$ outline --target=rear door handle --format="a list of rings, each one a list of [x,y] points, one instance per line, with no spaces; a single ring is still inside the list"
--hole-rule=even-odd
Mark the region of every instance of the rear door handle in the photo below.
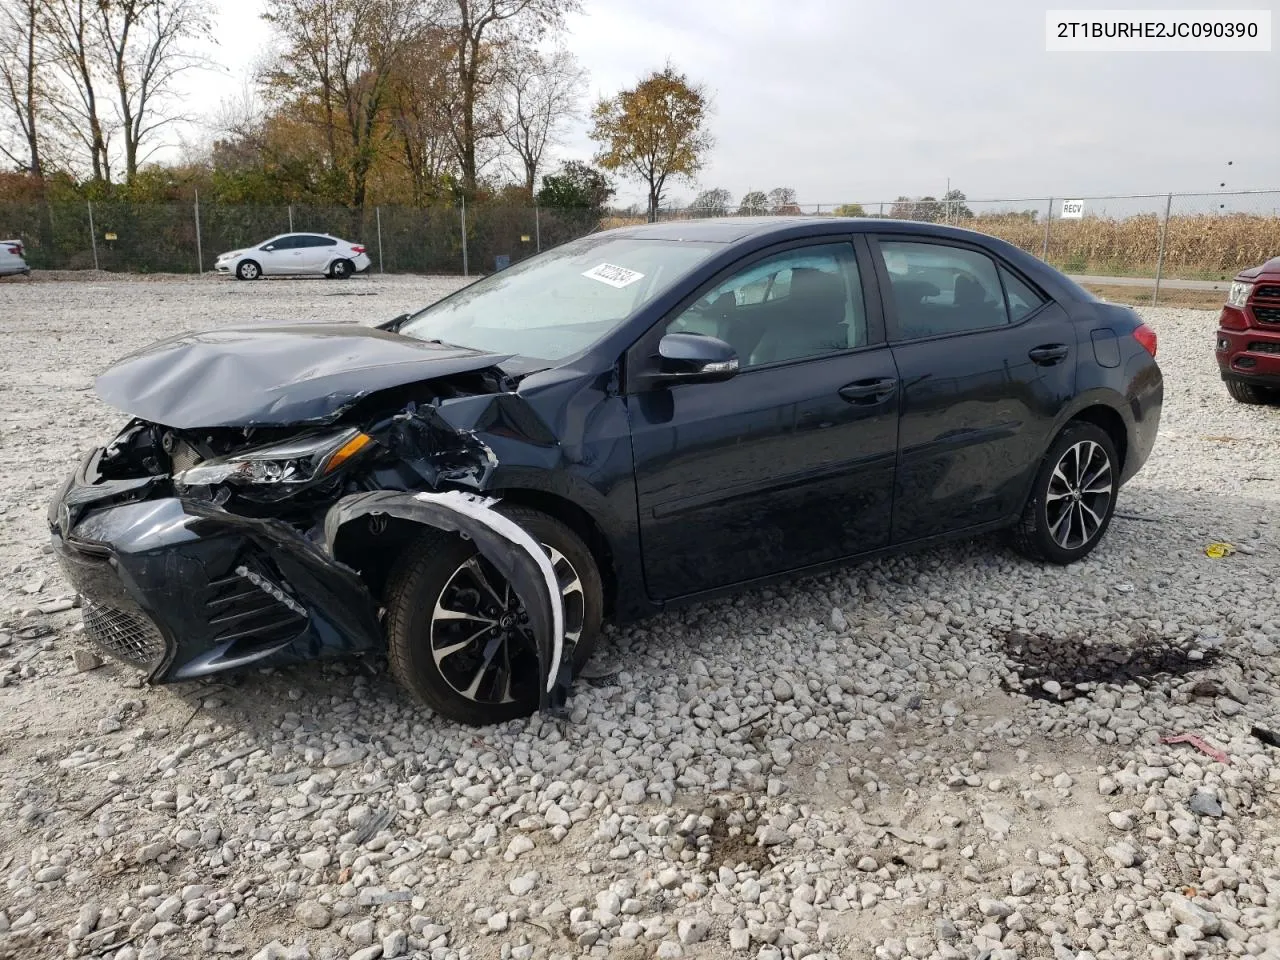
[[[1034,348],[1029,351],[1029,357],[1034,363],[1047,366],[1056,364],[1066,358],[1069,353],[1069,347],[1064,344],[1046,344]]]
[[[898,381],[892,378],[881,378],[856,381],[839,389],[838,393],[845,400],[851,403],[862,404],[875,404],[881,402],[894,393],[897,389]]]

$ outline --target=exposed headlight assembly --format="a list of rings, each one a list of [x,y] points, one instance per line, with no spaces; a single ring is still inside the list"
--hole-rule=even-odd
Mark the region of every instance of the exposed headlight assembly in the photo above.
[[[338,432],[305,436],[223,457],[206,460],[176,475],[174,482],[183,487],[226,483],[238,486],[261,488],[261,492],[273,491],[272,495],[283,496],[331,476],[346,463],[363,452],[373,443],[372,438],[355,428]]]
[[[1239,308],[1243,308],[1253,288],[1253,284],[1248,282],[1233,281],[1229,289],[1227,300],[1228,305]]]

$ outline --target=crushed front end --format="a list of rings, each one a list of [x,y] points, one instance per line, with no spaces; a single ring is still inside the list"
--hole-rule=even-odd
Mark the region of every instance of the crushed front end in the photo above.
[[[561,600],[548,559],[539,544],[493,509],[499,501],[486,493],[498,461],[484,437],[501,444],[517,437],[534,449],[555,450],[555,439],[518,396],[487,377],[470,377],[361,400],[324,423],[179,429],[136,418],[110,444],[87,455],[53,498],[49,514],[52,543],[66,577],[81,597],[86,638],[106,654],[141,669],[151,682],[190,680],[245,666],[383,651],[385,644],[379,585],[403,541],[387,537],[389,519],[455,533],[472,542],[505,576],[529,615],[540,668],[540,703],[557,707],[568,688]],[[337,549],[339,540],[361,544],[355,555]]]
[[[378,649],[382,643],[375,602],[355,571],[334,562],[312,536],[322,533],[324,504],[290,504],[288,509],[233,512],[239,505],[205,487],[183,487],[159,463],[160,448],[150,453],[156,473],[119,477],[130,457],[144,451],[139,435],[160,432],[154,425],[134,424],[125,431],[130,453],[123,454],[118,443],[87,456],[53,499],[49,516],[53,546],[68,580],[81,597],[86,638],[105,653],[141,669],[152,682],[188,679],[254,663],[357,653]]]

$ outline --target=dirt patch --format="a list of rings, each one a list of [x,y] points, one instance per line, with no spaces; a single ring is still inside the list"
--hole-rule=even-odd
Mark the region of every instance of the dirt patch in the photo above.
[[[710,840],[708,848],[713,864],[735,869],[742,863],[757,871],[767,870],[771,865],[767,852],[755,842],[751,823],[743,825],[733,833],[726,819],[727,810],[717,809],[711,813],[713,822],[706,835]]]
[[[1128,643],[1095,640],[1080,636],[1066,638],[1010,631],[1003,638],[1004,651],[1016,673],[1004,679],[1001,685],[1007,690],[1037,699],[1060,702],[1087,694],[1093,685],[1104,683],[1121,685],[1135,683],[1145,688],[1165,679],[1183,676],[1212,666],[1218,659],[1219,651],[1201,647],[1191,642],[1181,643],[1148,636],[1140,637]]]

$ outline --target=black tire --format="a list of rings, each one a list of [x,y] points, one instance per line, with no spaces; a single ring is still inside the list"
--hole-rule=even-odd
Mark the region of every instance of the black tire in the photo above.
[[[1077,561],[1092,551],[1107,533],[1117,500],[1120,465],[1113,439],[1105,430],[1091,423],[1073,421],[1064,428],[1045,456],[1035,478],[1031,494],[1018,523],[1011,532],[1014,547],[1029,558],[1064,565]],[[1105,457],[1109,490],[1104,507],[1098,494],[1084,491],[1102,489],[1102,479],[1090,480],[1100,468],[1098,456]],[[1076,476],[1072,452],[1087,451],[1090,458],[1085,465],[1083,478]],[[1065,463],[1064,472],[1054,474]]]
[[[250,260],[242,260],[237,264],[236,271],[236,275],[237,279],[244,281],[261,279],[262,274],[261,267],[256,261]]]
[[[354,265],[350,260],[342,259],[337,259],[330,265],[328,276],[333,279],[347,279],[355,272]]]
[[[1253,405],[1265,404],[1271,400],[1272,396],[1271,392],[1264,388],[1237,378],[1226,378],[1224,382],[1231,397],[1241,403]]]
[[[385,590],[389,665],[394,676],[412,695],[435,712],[454,721],[477,726],[503,722],[534,713],[538,705],[537,660],[530,640],[502,648],[513,686],[505,688],[511,697],[504,702],[488,684],[476,697],[466,696],[450,678],[489,676],[490,666],[475,672],[464,666],[478,643],[457,652],[464,655],[459,664],[438,662],[432,654],[436,624],[452,628],[453,620],[435,621],[434,614],[448,586],[456,591],[444,609],[457,612],[458,598],[470,592],[481,598],[482,592],[453,585],[467,583],[464,568],[474,560],[494,587],[501,590],[503,584],[470,541],[438,531],[427,531],[407,548],[395,564]],[[580,601],[566,594],[566,631],[580,624],[580,633],[572,654],[575,672],[586,664],[598,639],[603,611],[603,591],[598,569],[589,549],[569,527],[549,515],[523,507],[505,506],[498,508],[547,547],[563,556],[581,584]],[[501,684],[503,673],[495,669],[491,685]]]

